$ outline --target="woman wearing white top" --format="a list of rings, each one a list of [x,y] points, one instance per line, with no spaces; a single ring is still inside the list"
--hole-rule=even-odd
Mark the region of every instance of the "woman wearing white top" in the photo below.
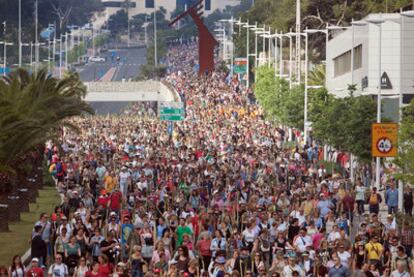
[[[88,266],[86,265],[86,261],[85,257],[81,257],[78,265],[75,269],[73,275],[73,277],[84,277],[86,272],[88,271]]]
[[[25,273],[25,268],[21,261],[21,257],[19,255],[15,255],[12,260],[12,264],[9,268],[8,273],[9,277],[24,277]]]

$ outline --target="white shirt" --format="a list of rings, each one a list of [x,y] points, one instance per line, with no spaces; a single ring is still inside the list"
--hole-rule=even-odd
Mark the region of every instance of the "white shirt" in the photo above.
[[[300,277],[304,277],[305,275],[303,271],[298,265],[293,266],[287,265],[285,266],[284,266],[282,274],[285,277],[292,277],[292,273],[295,271],[298,272]]]
[[[328,242],[333,242],[341,237],[339,232],[330,232],[328,236]]]
[[[396,270],[392,272],[390,276],[391,277],[409,277],[410,275],[409,273],[405,271],[401,273],[397,270]]]
[[[242,235],[245,239],[245,241],[250,243],[254,242],[254,241],[256,237],[254,230],[251,230],[248,228],[243,231]]]
[[[48,274],[52,274],[52,277],[66,277],[64,276],[68,275],[68,269],[66,265],[61,263],[62,264],[53,264],[49,269]]]
[[[306,251],[306,247],[308,246],[312,246],[312,240],[310,236],[305,236],[303,237],[299,235],[294,239],[293,243],[293,247],[294,246],[298,248],[300,252],[302,252]]]
[[[348,268],[349,266],[349,259],[351,256],[351,254],[347,251],[342,252],[344,253],[338,252],[337,253],[337,254],[339,258],[341,261],[341,263],[343,266]]]

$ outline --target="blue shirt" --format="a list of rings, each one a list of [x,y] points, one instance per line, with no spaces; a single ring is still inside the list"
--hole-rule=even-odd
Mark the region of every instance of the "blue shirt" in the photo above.
[[[335,266],[330,269],[328,275],[330,277],[344,277],[351,276],[350,272],[347,268],[342,265],[341,265],[338,267]]]
[[[330,209],[334,207],[332,202],[329,200],[322,200],[324,201],[320,201],[317,206],[320,212],[320,217],[324,217],[331,211],[332,210]]]
[[[394,188],[395,189],[387,189],[385,197],[386,202],[387,206],[393,207],[397,207],[398,205],[398,189]]]

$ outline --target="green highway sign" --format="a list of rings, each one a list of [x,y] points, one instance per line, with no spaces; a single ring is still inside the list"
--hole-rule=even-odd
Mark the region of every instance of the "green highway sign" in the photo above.
[[[158,105],[158,112],[159,118],[160,120],[169,121],[180,121],[184,120],[185,116],[184,106],[182,102],[159,102]]]
[[[180,121],[184,120],[184,116],[182,115],[162,115],[158,118],[161,120],[166,121]]]

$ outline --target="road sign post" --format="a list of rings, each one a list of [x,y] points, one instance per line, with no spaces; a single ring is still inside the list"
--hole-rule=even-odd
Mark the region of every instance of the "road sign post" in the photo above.
[[[397,146],[398,124],[396,123],[373,123],[371,128],[372,134],[372,157],[397,157]]]
[[[158,105],[158,111],[159,119],[165,121],[180,121],[184,120],[185,116],[185,112],[183,103],[181,102],[159,102]]]

